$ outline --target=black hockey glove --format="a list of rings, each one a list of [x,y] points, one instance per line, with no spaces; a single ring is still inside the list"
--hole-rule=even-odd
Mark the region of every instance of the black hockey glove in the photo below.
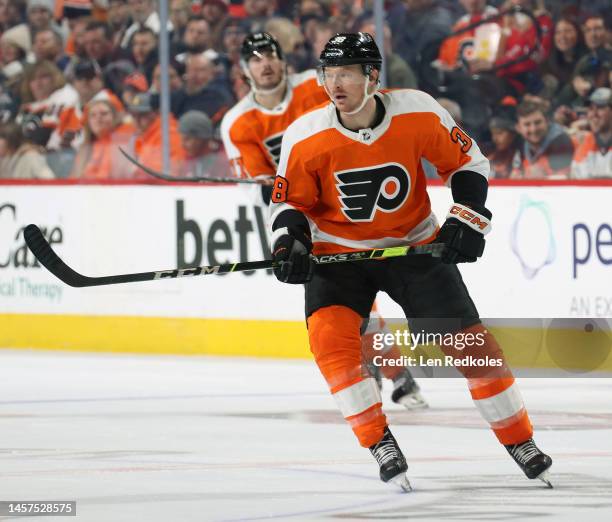
[[[445,263],[453,263],[474,262],[483,254],[485,243],[484,237],[491,229],[490,221],[492,216],[491,212],[483,206],[469,204],[455,203],[451,208],[437,236],[437,242],[444,243],[446,247],[442,253],[441,260]]]
[[[301,284],[311,281],[314,267],[314,262],[310,256],[312,248],[312,241],[299,229],[285,227],[275,231],[272,239],[273,243],[273,250],[272,257],[275,263],[280,263],[278,267],[274,268],[274,273],[277,279],[282,282],[292,284]]]

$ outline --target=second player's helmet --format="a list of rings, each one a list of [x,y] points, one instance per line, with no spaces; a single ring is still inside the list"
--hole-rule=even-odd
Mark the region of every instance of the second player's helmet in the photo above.
[[[248,63],[249,59],[253,56],[261,55],[262,52],[272,50],[281,61],[283,58],[282,50],[277,40],[267,32],[258,32],[248,35],[244,40],[241,47],[241,58],[244,64]]]
[[[341,33],[337,34],[328,41],[320,55],[319,64],[320,67],[329,67],[351,65],[355,64],[370,65],[380,70],[382,63],[382,56],[374,39],[369,33],[360,32],[358,33]]]

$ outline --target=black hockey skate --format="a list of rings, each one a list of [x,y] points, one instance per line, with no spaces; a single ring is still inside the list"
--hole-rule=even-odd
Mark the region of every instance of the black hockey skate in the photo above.
[[[394,437],[388,427],[385,429],[383,438],[376,444],[370,447],[370,451],[380,466],[380,478],[385,483],[390,481],[398,485],[406,492],[413,490],[406,476],[406,472],[408,468],[406,461]]]
[[[549,488],[553,487],[549,479],[548,470],[552,466],[552,461],[551,457],[543,453],[535,444],[532,438],[520,444],[504,446],[529,479],[537,478],[543,481]]]
[[[405,407],[410,410],[412,410],[428,408],[428,404],[422,396],[418,385],[408,370],[406,369],[394,379],[393,378],[394,390],[391,396],[392,401]]]

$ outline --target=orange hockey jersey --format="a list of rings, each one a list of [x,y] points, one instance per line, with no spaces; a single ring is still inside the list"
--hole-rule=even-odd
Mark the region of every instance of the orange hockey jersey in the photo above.
[[[454,121],[448,113],[428,94],[414,90],[395,90],[376,93],[386,108],[385,119],[375,128],[353,132],[343,127],[338,120],[334,105],[330,103],[304,115],[291,124],[284,135],[278,173],[272,195],[270,220],[271,226],[284,210],[295,209],[303,213],[309,221],[315,254],[358,250],[430,242],[437,232],[438,226],[426,189],[426,178],[420,161],[424,157],[435,166],[440,177],[449,185],[452,174],[461,170],[473,171],[487,178],[490,170],[489,162],[476,144]]]
[[[280,154],[281,141],[285,130],[294,120],[309,110],[330,100],[322,87],[317,86],[316,75],[314,69],[302,73],[289,75],[287,92],[282,102],[275,108],[271,110],[266,109],[257,103],[252,92],[235,105],[224,117],[221,127],[221,133],[226,153],[236,177],[275,176]]]

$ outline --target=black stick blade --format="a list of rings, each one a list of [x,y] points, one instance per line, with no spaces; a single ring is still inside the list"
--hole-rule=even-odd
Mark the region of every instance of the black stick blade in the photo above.
[[[34,255],[43,266],[59,279],[70,286],[79,287],[91,286],[89,278],[77,273],[64,263],[53,250],[41,231],[36,225],[31,224],[26,226],[23,233],[27,245]]]

